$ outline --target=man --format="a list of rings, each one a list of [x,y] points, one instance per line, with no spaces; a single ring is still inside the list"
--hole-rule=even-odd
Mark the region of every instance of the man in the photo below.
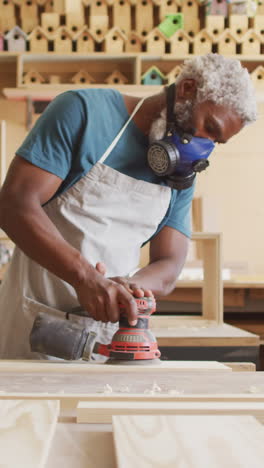
[[[249,74],[238,61],[212,54],[187,60],[170,93],[163,91],[144,100],[121,94],[114,90],[82,90],[66,92],[57,97],[48,107],[19,149],[11,165],[0,196],[0,225],[17,246],[8,272],[1,288],[0,303],[0,358],[40,358],[30,351],[29,336],[35,317],[41,310],[53,316],[77,321],[99,333],[98,340],[109,344],[119,318],[119,303],[124,304],[130,323],[135,325],[137,317],[134,297],[153,294],[166,295],[172,291],[185,260],[190,236],[189,213],[194,189],[193,180],[186,186],[176,185],[177,179],[185,179],[183,167],[189,157],[189,168],[206,160],[214,143],[225,143],[246,125],[256,120],[256,104]],[[170,138],[178,138],[180,151],[175,150],[175,139],[169,150],[180,162],[180,170],[166,177],[158,176],[164,154],[163,147]],[[137,272],[140,248],[150,238],[150,264]],[[156,162],[155,153],[149,164],[147,157],[149,143],[161,139],[162,158]],[[80,305],[89,317],[79,316],[73,313]],[[200,154],[207,146],[205,159]]]

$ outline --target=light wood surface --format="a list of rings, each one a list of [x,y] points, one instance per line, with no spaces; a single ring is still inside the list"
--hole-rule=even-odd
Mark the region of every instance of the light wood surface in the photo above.
[[[112,417],[118,415],[131,415],[135,414],[146,415],[199,415],[213,414],[218,415],[253,415],[262,421],[264,418],[264,402],[216,402],[212,401],[196,402],[166,402],[162,401],[148,402],[126,402],[122,401],[110,402],[94,402],[82,401],[77,406],[77,423],[102,424],[106,424],[111,423]]]
[[[48,455],[49,450],[56,427],[59,410],[59,402],[55,400],[51,401],[47,400],[41,401],[19,400],[0,400],[0,466],[4,468],[44,468]]]
[[[263,468],[264,446],[264,427],[251,416],[153,416],[135,416],[113,416],[113,427],[115,447],[118,468],[159,468],[163,467],[170,468],[202,468],[206,467],[215,468],[219,467],[232,468],[246,468],[250,466],[257,468]]]
[[[43,361],[32,361],[28,360],[22,361],[0,360],[0,372],[24,372],[37,373],[43,371],[51,373],[67,373],[71,375],[75,373],[79,373],[88,375],[99,374],[107,375],[111,374],[120,375],[127,373],[139,375],[144,374],[150,369],[158,375],[163,373],[188,372],[232,372],[231,368],[219,362],[213,361],[162,361],[156,364],[132,365],[109,365],[102,363],[96,364],[85,361],[53,362],[47,360]]]

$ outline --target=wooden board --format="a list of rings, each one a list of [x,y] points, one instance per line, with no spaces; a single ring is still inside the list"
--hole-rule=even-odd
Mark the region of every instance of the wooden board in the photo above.
[[[81,401],[77,406],[77,423],[102,424],[110,424],[113,416],[122,415],[132,415],[136,414],[141,415],[209,415],[252,415],[264,422],[264,402],[216,402],[212,401],[196,402],[168,402],[164,401],[146,402],[125,402],[123,401],[109,402],[104,401],[100,402],[96,402]]]
[[[160,416],[113,416],[113,426],[115,447],[117,458],[117,468],[124,468],[158,468],[162,467],[171,468],[177,467],[186,468],[224,467],[229,468],[247,468],[251,466],[255,468],[262,468],[264,456],[264,427],[251,416]]]
[[[18,400],[0,400],[0,466],[4,468],[26,467],[29,468],[40,468],[44,467],[48,456],[49,450],[56,427],[59,410],[59,402],[55,400],[51,401],[47,400],[42,401]]]
[[[42,371],[52,373],[66,373],[71,374],[80,373],[88,375],[99,374],[107,375],[112,374],[123,374],[127,373],[141,375],[139,374],[144,374],[150,370],[158,375],[164,373],[173,373],[180,371],[209,372],[207,371],[222,372],[228,372],[232,371],[231,368],[221,363],[214,361],[162,361],[158,364],[144,365],[117,365],[95,364],[84,361],[61,362],[53,361],[22,361],[0,360],[0,371],[9,372],[28,372],[33,373]]]

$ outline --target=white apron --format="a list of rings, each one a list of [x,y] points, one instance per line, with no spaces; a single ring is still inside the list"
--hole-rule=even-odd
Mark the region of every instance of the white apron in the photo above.
[[[69,243],[81,252],[84,257],[94,266],[100,261],[105,263],[107,269],[106,276],[125,276],[138,267],[141,246],[155,231],[166,213],[170,202],[171,188],[138,180],[123,174],[103,164],[131,120],[143,102],[143,98],[138,104],[125,125],[101,158],[86,175],[64,193],[55,198],[43,208],[54,224]],[[51,315],[79,322],[85,327],[98,333],[97,342],[110,343],[113,334],[116,330],[117,324],[99,322],[87,317],[77,316],[69,313],[79,305],[74,288],[54,275],[26,256],[20,249],[16,248],[9,267],[0,290],[0,359],[29,359],[46,358],[46,356],[30,352],[29,335],[35,318],[41,310]]]

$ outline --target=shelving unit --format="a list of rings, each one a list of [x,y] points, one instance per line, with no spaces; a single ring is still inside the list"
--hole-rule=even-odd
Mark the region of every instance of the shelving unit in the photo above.
[[[161,86],[153,85],[141,85],[141,77],[150,66],[156,66],[166,75],[177,65],[181,65],[184,60],[193,57],[193,55],[187,55],[176,59],[174,54],[155,55],[143,53],[139,53],[135,54],[127,53],[112,55],[101,52],[96,52],[89,54],[58,54],[51,52],[40,54],[33,54],[29,52],[19,53],[0,52],[0,62],[7,64],[13,64],[16,69],[16,82],[14,88],[4,88],[3,93],[9,99],[26,99],[29,97],[40,100],[48,100],[52,99],[59,93],[69,89],[75,89],[91,87],[108,87],[105,80],[114,70],[118,69],[128,80],[128,84],[114,83],[110,86],[127,92],[138,93],[141,95],[152,93],[161,89]],[[253,56],[241,55],[235,55],[230,57],[239,59],[248,69],[251,74],[259,65],[264,65],[264,58],[260,55]],[[80,69],[92,74],[95,78],[95,83],[91,84],[84,83],[74,84],[70,80]],[[42,75],[46,82],[40,84],[38,83],[31,83],[27,84],[23,83],[23,75],[31,70],[32,68]],[[260,76],[259,83],[256,87],[257,92],[259,96],[264,95],[264,79]],[[60,83],[48,83],[49,75],[59,75]]]

